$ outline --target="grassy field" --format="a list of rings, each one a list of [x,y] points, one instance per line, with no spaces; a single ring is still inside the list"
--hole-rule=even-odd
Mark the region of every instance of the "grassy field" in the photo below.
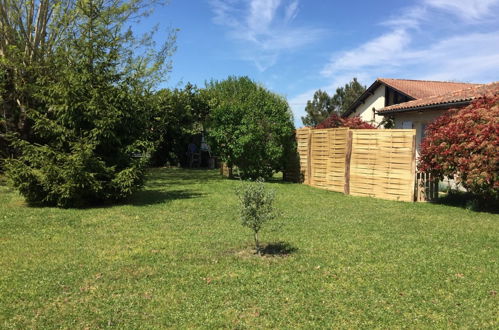
[[[499,215],[473,212],[460,208],[434,204],[394,202],[346,196],[301,185],[276,182],[267,184],[277,191],[277,206],[281,212],[279,219],[262,232],[262,241],[268,245],[267,254],[259,258],[251,251],[252,235],[237,222],[237,202],[233,192],[238,182],[220,178],[215,171],[151,170],[147,186],[129,204],[88,209],[28,208],[17,194],[4,186],[0,190],[0,328],[94,328],[99,327],[144,328],[174,327],[235,328],[271,327],[283,328],[356,327],[403,328],[497,328],[499,324]]]

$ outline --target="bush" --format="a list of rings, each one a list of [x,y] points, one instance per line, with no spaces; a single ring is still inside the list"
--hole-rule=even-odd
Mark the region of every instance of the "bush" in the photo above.
[[[19,134],[11,136],[16,158],[8,159],[5,163],[7,176],[28,202],[66,207],[90,205],[96,202],[121,200],[127,198],[143,184],[148,156],[151,152],[151,143],[147,142],[148,120],[151,106],[148,101],[148,92],[154,79],[164,66],[166,56],[154,51],[146,44],[135,39],[125,27],[130,16],[139,15],[145,1],[126,1],[117,7],[106,1],[80,1],[73,17],[78,23],[55,50],[45,69],[51,74],[41,76],[29,90],[32,98],[37,101],[25,110],[30,129],[30,140],[25,139]],[[130,50],[141,44],[146,55],[137,55]]]
[[[475,100],[467,107],[460,109],[452,109],[429,125],[426,130],[426,136],[422,142],[419,163],[418,167],[420,171],[429,172],[443,179],[444,176],[452,177],[471,193],[486,199],[497,199],[499,194],[499,95],[489,95]]]
[[[275,211],[273,207],[273,202],[275,198],[275,192],[272,190],[266,190],[263,180],[260,179],[254,182],[243,182],[236,192],[239,198],[240,204],[240,217],[242,225],[249,228],[253,231],[254,235],[255,248],[258,254],[260,252],[260,247],[258,235],[263,225],[276,217]]]
[[[261,177],[269,179],[275,172],[283,170],[286,163],[287,153],[292,150],[294,128],[291,111],[287,102],[284,98],[269,91],[246,77],[230,77],[224,81],[218,82],[212,82],[207,86],[211,109],[208,134],[212,141],[211,146],[215,151],[228,166],[237,166],[242,177],[254,179]]]
[[[333,128],[342,127],[347,127],[353,129],[376,129],[376,127],[369,123],[364,121],[358,116],[346,118],[342,118],[337,114],[332,114],[326,119],[315,127],[317,129]]]
[[[187,146],[194,136],[199,136],[204,130],[204,124],[209,112],[209,108],[205,98],[205,91],[198,88],[188,82],[183,89],[175,89],[173,90],[163,89],[155,93],[152,97],[154,108],[152,112],[150,121],[152,125],[150,140],[154,142],[156,148],[151,158],[152,166],[163,166],[167,163],[174,164],[186,164],[186,154]]]
[[[143,159],[131,159],[119,167],[108,164],[95,154],[95,146],[85,143],[76,143],[72,145],[73,150],[69,152],[62,152],[49,146],[34,146],[20,139],[13,144],[21,150],[19,159],[10,159],[6,164],[8,177],[13,184],[26,199],[27,203],[32,203],[65,207],[79,207],[107,200],[115,201],[127,198],[143,184],[145,164]]]

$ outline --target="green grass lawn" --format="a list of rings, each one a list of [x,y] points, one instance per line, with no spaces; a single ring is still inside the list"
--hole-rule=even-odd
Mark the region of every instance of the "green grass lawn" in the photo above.
[[[237,199],[232,191],[240,182],[223,179],[214,171],[156,169],[151,171],[147,185],[129,204],[88,209],[64,209],[27,207],[19,195],[4,186],[0,187],[0,328],[94,328],[98,327],[141,328],[177,327],[236,328],[270,327],[285,328],[347,327],[414,328],[498,328],[499,322],[499,215],[434,204],[396,202],[347,196],[296,184],[268,183],[277,193],[276,203],[281,213],[279,220],[262,231],[262,243],[274,245],[274,252],[285,252],[260,256],[252,254],[252,233],[238,223]]]

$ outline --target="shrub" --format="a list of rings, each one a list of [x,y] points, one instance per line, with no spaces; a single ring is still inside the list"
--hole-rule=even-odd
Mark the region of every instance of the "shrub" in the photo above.
[[[376,127],[369,123],[364,121],[358,116],[346,118],[342,118],[337,114],[332,114],[326,119],[315,127],[317,129],[333,128],[342,127],[348,127],[354,129],[376,129]]]
[[[267,178],[271,177],[273,173],[283,170],[287,157],[287,152],[292,149],[294,128],[291,111],[287,102],[284,98],[267,90],[247,77],[230,77],[222,82],[211,82],[207,87],[211,109],[208,134],[212,141],[211,146],[215,151],[228,166],[237,166],[243,178],[255,179],[260,177]]]
[[[172,164],[185,164],[187,146],[192,139],[192,137],[203,133],[205,120],[209,112],[209,108],[204,96],[205,91],[189,83],[187,83],[183,89],[173,89],[175,90],[163,89],[158,91],[151,96],[154,105],[150,121],[152,128],[150,132],[150,140],[154,142],[156,147],[151,160],[153,166],[163,166],[168,162]]]
[[[467,107],[460,109],[452,109],[429,125],[426,130],[426,135],[421,144],[420,158],[418,167],[420,171],[429,172],[441,178],[445,176],[452,177],[471,193],[487,199],[498,197],[499,189],[499,95],[489,95],[475,100]]]
[[[251,229],[254,235],[255,248],[258,254],[260,252],[260,247],[258,235],[263,225],[269,221],[273,220],[276,216],[273,204],[275,197],[275,192],[272,190],[266,190],[263,180],[259,179],[254,182],[243,182],[236,192],[239,198],[240,204],[240,217],[242,225]]]

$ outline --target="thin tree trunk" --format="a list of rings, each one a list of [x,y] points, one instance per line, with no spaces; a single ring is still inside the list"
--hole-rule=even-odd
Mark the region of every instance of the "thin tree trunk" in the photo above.
[[[257,254],[259,255],[261,254],[260,251],[260,247],[258,237],[258,232],[254,232],[255,247],[256,249]]]

